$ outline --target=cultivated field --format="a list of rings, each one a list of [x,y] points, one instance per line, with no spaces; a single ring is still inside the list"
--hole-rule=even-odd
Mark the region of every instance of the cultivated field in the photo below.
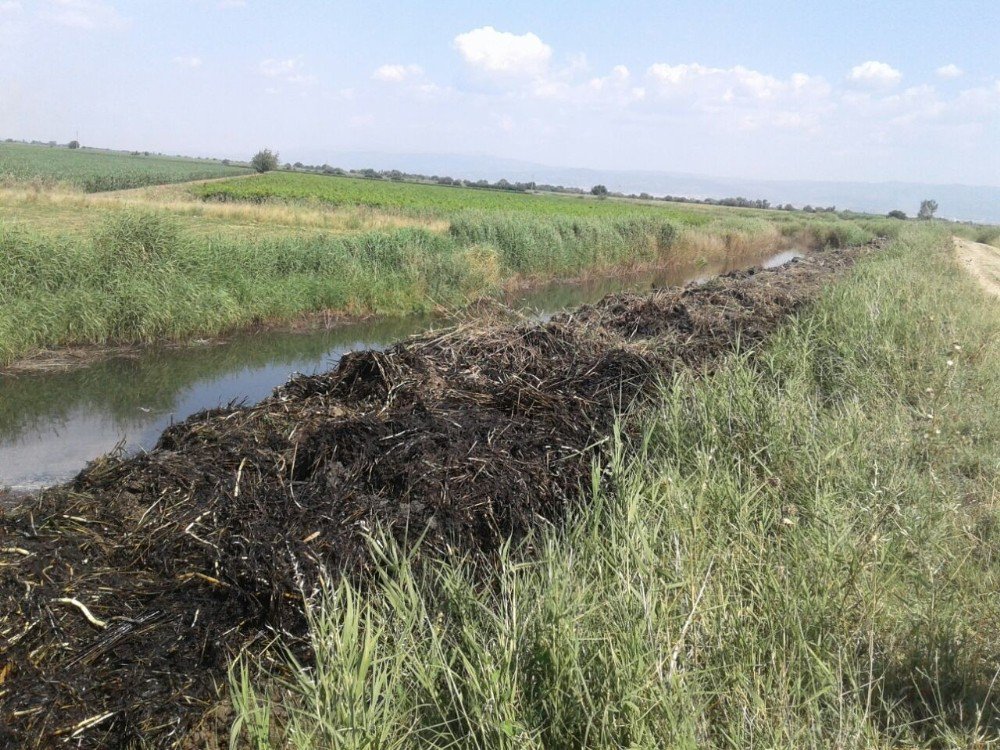
[[[12,143],[0,143],[0,185],[14,183],[33,182],[43,184],[61,183],[73,186],[90,193],[229,176],[249,173],[247,168],[224,165],[218,161],[159,156],[148,156],[89,149],[73,149]]]
[[[192,187],[192,192],[201,197],[214,200],[258,202],[275,201],[306,201],[338,206],[360,206],[393,211],[404,211],[425,215],[447,215],[474,210],[490,212],[513,212],[547,216],[580,217],[616,217],[625,212],[650,214],[688,224],[702,224],[712,219],[709,213],[670,206],[652,206],[635,202],[626,203],[614,200],[597,201],[588,196],[533,195],[508,191],[386,181],[336,176],[274,172],[249,181],[224,181]]]
[[[520,285],[674,263],[694,263],[754,257],[787,247],[845,246],[894,230],[893,221],[855,222],[823,217],[696,206],[682,208],[617,200],[526,195],[507,192],[284,173],[242,177],[238,180],[163,186],[90,195],[60,185],[45,187],[9,172],[0,201],[0,366],[45,348],[75,345],[115,345],[218,334],[244,326],[286,323],[313,314],[357,316],[452,309]],[[120,163],[147,165],[146,158],[76,152],[40,147],[17,147],[13,151],[30,155],[35,174],[63,175],[63,159],[85,159],[112,173]],[[165,160],[180,170],[201,167],[199,162]]]

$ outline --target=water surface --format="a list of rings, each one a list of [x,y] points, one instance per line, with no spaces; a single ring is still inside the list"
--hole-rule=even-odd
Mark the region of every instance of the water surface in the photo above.
[[[23,492],[71,479],[91,460],[120,446],[126,452],[151,449],[164,428],[197,412],[235,402],[257,403],[294,373],[311,374],[334,367],[344,353],[355,350],[383,348],[405,337],[447,322],[421,316],[340,325],[329,330],[304,333],[268,332],[232,336],[224,343],[175,348],[151,348],[133,356],[109,358],[74,370],[0,376],[0,486]],[[581,284],[553,283],[511,301],[514,306],[542,319],[569,308],[597,301],[608,293],[687,283],[733,269],[724,265],[668,269],[629,277],[598,278]],[[790,260],[799,253],[791,251],[738,264],[776,266]]]

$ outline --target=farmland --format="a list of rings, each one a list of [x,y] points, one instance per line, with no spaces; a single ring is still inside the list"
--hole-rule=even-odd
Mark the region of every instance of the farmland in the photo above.
[[[378,209],[436,215],[449,215],[470,210],[512,212],[546,216],[587,217],[615,217],[627,212],[643,212],[693,225],[707,223],[712,215],[701,211],[665,206],[654,206],[610,200],[598,201],[586,196],[535,195],[505,191],[387,181],[335,176],[274,172],[266,174],[249,181],[225,181],[191,187],[193,192],[200,197],[214,200],[258,202],[277,201],[303,201],[339,206],[363,206]]]
[[[229,176],[248,173],[246,168],[225,165],[214,160],[200,160],[176,157],[150,156],[86,149],[73,149],[13,143],[0,143],[0,184],[30,182],[43,183],[63,183],[90,193]]]
[[[7,152],[31,164],[31,175],[60,175],[59,184],[40,186],[17,179],[0,191],[0,367],[44,349],[66,346],[134,344],[220,334],[244,327],[287,323],[315,314],[349,317],[453,310],[479,298],[533,283],[675,263],[692,264],[757,256],[782,247],[843,246],[892,230],[892,222],[861,222],[764,212],[553,196],[286,173],[249,176],[230,181],[154,186],[129,191],[88,194],[66,185],[68,178],[88,179],[76,159],[110,175],[128,165],[134,180],[163,178],[139,169],[162,162],[174,170],[170,179],[191,178],[193,169],[220,170],[222,165],[17,146]]]

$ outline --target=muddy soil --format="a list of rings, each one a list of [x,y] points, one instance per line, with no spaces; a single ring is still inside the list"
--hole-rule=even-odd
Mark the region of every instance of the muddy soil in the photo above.
[[[169,746],[182,738],[217,699],[233,653],[303,632],[302,595],[314,590],[321,571],[368,581],[373,568],[364,538],[380,526],[405,544],[421,537],[420,555],[466,554],[487,557],[509,538],[520,539],[541,525],[560,521],[588,481],[591,463],[618,413],[654,395],[658,379],[684,367],[708,372],[735,347],[752,348],[873,246],[815,254],[777,269],[735,272],[700,285],[613,296],[542,324],[508,322],[479,323],[412,338],[381,352],[351,353],[331,373],[294,379],[257,406],[206,411],[166,430],[150,454],[97,460],[72,482],[32,497],[0,518],[0,747],[45,747],[65,742],[75,747]]]

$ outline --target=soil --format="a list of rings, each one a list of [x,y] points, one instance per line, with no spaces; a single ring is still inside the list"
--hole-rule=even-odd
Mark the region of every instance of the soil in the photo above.
[[[955,237],[954,239],[957,255],[963,267],[976,278],[987,293],[1000,297],[1000,249],[989,245]]]
[[[658,380],[684,367],[707,373],[735,349],[750,350],[875,245],[816,254],[777,269],[735,272],[699,285],[614,296],[543,323],[474,323],[405,340],[385,351],[348,354],[333,372],[294,379],[257,406],[206,411],[166,430],[153,451],[130,458],[108,456],[95,461],[70,484],[45,491],[0,514],[0,747],[174,745],[217,703],[231,657],[243,649],[258,650],[279,635],[291,643],[304,632],[303,597],[314,592],[323,573],[370,584],[374,567],[366,538],[379,527],[424,559],[459,554],[488,559],[505,543],[562,520],[589,480],[591,465],[619,413],[655,396]]]

